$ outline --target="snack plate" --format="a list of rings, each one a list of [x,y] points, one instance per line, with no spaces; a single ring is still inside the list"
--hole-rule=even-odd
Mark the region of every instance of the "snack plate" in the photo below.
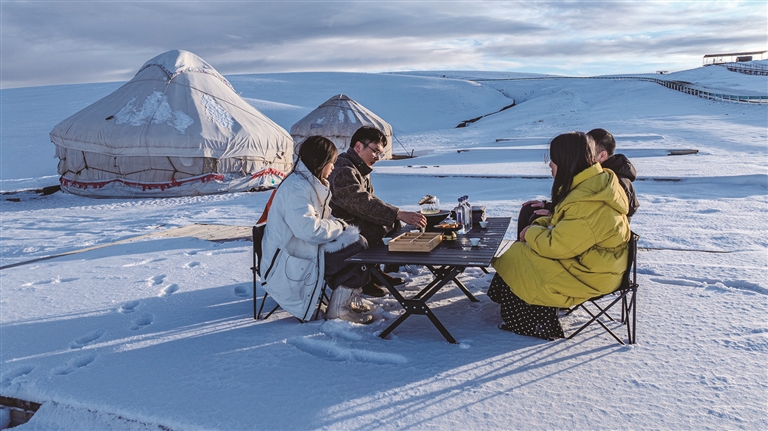
[[[426,230],[428,231],[435,232],[453,232],[457,231],[461,228],[458,224],[454,227],[438,227],[439,223],[435,225],[427,228]]]

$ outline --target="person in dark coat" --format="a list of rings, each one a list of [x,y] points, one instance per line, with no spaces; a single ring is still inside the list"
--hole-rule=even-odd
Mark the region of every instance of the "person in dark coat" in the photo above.
[[[620,185],[627,195],[629,205],[628,220],[632,217],[639,207],[639,203],[632,182],[637,178],[637,173],[631,162],[622,154],[614,154],[616,143],[612,134],[604,129],[597,128],[586,133],[594,139],[596,152],[596,159],[604,169],[609,169],[613,171],[619,179]]]
[[[604,129],[597,128],[587,132],[595,141],[596,161],[600,162],[602,167],[611,170],[616,174],[629,202],[629,211],[626,217],[629,221],[640,206],[632,182],[637,178],[637,173],[631,162],[622,154],[614,154],[616,143],[612,134]],[[518,217],[518,235],[537,218],[552,215],[552,204],[548,201],[531,200],[524,203]]]
[[[349,149],[338,157],[334,170],[328,179],[332,196],[330,204],[333,216],[359,228],[361,234],[371,247],[382,242],[382,238],[399,229],[401,221],[420,228],[426,227],[426,219],[421,213],[405,211],[383,201],[375,195],[370,176],[373,166],[381,157],[387,144],[386,136],[379,130],[373,127],[363,126],[356,131],[351,138]],[[371,281],[363,289],[363,293],[373,296],[384,296],[387,292]],[[403,283],[402,279],[390,276],[390,280],[394,285]]]

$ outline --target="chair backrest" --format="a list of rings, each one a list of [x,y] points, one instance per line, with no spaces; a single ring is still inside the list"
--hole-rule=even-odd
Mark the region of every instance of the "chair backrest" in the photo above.
[[[628,248],[627,265],[619,287],[617,290],[624,290],[636,285],[636,268],[637,246],[639,235],[631,231],[630,232],[630,239],[628,243]]]
[[[266,223],[262,223],[254,226],[252,232],[253,230],[253,241],[254,263],[254,268],[257,274],[261,277],[260,270],[260,262],[262,254],[262,241],[264,234]]]

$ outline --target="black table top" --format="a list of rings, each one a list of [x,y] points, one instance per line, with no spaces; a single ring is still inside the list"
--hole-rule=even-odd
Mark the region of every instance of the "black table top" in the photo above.
[[[388,247],[380,243],[349,258],[345,261],[352,263],[385,264],[443,265],[471,267],[488,267],[500,245],[511,222],[511,218],[505,217],[487,218],[488,226],[484,229],[480,228],[479,224],[475,224],[469,234],[458,235],[456,240],[444,240],[429,252],[390,252]],[[414,229],[413,226],[405,226],[396,233],[394,237]],[[469,238],[481,238],[480,245],[476,247],[471,246]]]

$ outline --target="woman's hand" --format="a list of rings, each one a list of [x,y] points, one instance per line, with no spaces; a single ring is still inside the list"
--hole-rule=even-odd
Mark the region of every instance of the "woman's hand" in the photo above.
[[[553,213],[549,210],[545,209],[534,210],[534,214],[542,216],[551,216],[552,214]]]
[[[519,239],[521,242],[525,242],[525,235],[527,231],[531,226],[529,225],[530,226],[526,226],[520,233]]]

